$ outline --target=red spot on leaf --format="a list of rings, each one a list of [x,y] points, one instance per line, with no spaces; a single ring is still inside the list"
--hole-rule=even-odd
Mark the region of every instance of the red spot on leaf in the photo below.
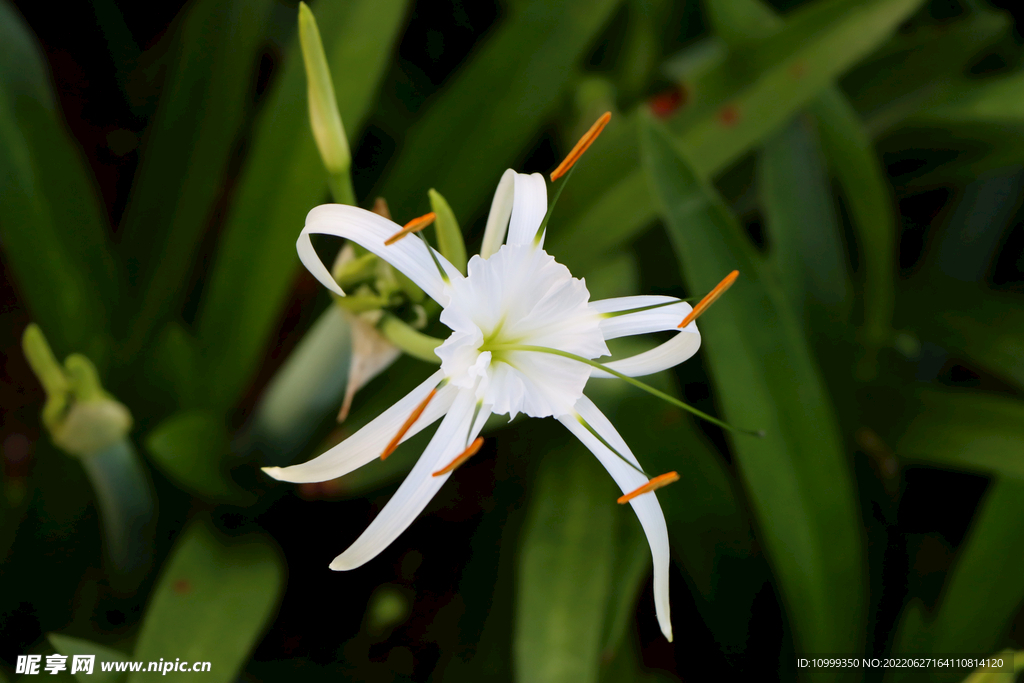
[[[179,594],[189,594],[192,590],[192,585],[188,580],[184,579],[179,579],[174,582],[173,587],[174,591]]]
[[[805,62],[801,61],[797,61],[792,64],[789,69],[790,73],[795,79],[799,79],[806,75],[807,70],[807,66]]]
[[[728,127],[734,126],[739,121],[739,109],[734,105],[725,105],[718,113],[718,119],[723,126]]]
[[[654,116],[660,119],[668,118],[687,103],[687,92],[683,86],[675,86],[670,89],[653,96],[648,100],[648,105],[651,112]]]

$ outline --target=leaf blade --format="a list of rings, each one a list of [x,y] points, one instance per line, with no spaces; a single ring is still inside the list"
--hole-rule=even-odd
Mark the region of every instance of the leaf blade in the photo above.
[[[860,541],[851,480],[842,451],[836,421],[816,367],[775,282],[759,269],[753,248],[711,190],[701,184],[691,166],[675,151],[670,137],[652,123],[642,128],[642,142],[654,194],[660,199],[676,252],[691,289],[708,291],[725,272],[737,267],[745,276],[704,318],[705,348],[726,418],[739,426],[763,429],[768,433],[762,440],[739,435],[732,444],[800,647],[805,652],[856,652],[862,645],[859,640],[863,615],[863,551]]]

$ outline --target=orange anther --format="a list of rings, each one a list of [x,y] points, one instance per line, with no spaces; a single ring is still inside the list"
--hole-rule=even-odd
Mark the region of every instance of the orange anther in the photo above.
[[[701,300],[683,320],[678,326],[678,328],[684,328],[691,322],[697,318],[723,294],[731,287],[739,275],[739,270],[734,270],[719,283]]]
[[[579,140],[566,157],[550,175],[551,182],[566,174],[600,134],[611,118],[611,112],[605,112]]]
[[[432,476],[436,477],[450,472],[454,470],[479,451],[484,441],[483,437],[477,437],[470,446],[443,468],[432,473]]]
[[[437,393],[436,387],[427,396],[414,410],[409,417],[403,424],[398,432],[389,443],[381,455],[381,460],[385,459],[396,450],[402,438],[422,414],[428,404]]]
[[[422,216],[415,218],[410,221],[400,230],[383,242],[388,247],[411,233],[417,232],[427,227],[435,220],[436,216],[433,211]]]
[[[644,493],[650,492],[665,486],[679,480],[679,476],[676,471],[672,471],[653,478],[643,485],[632,491],[618,498],[617,503],[624,504]]]

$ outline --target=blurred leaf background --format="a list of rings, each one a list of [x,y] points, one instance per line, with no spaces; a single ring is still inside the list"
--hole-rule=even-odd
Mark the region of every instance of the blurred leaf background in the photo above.
[[[795,655],[985,654],[1024,647],[1024,56],[1016,3],[978,0],[504,0],[316,0],[312,3],[353,154],[352,180],[359,205],[384,197],[399,224],[431,209],[431,187],[445,197],[475,254],[494,187],[504,168],[549,172],[598,114],[611,109],[613,121],[580,164],[551,221],[547,249],[587,283],[594,298],[640,293],[700,296],[735,267],[742,278],[702,319],[701,354],[652,383],[734,424],[766,430],[765,438],[734,437],[620,384],[595,379],[588,390],[650,471],[678,470],[682,481],[658,493],[672,535],[674,644],[661,638],[654,617],[649,554],[638,524],[596,462],[551,421],[495,422],[486,447],[451,480],[410,530],[371,564],[344,574],[326,568],[387,500],[425,442],[415,438],[390,459],[323,485],[273,483],[257,467],[303,461],[351,433],[427,376],[428,365],[404,356],[358,394],[347,422],[337,423],[351,350],[350,325],[298,262],[293,245],[307,211],[332,196],[309,125],[295,5],[277,0],[201,0],[139,4],[97,0],[61,7],[5,0],[0,5],[0,211],[3,475],[0,520],[0,680],[21,653],[95,652],[107,657],[210,659],[213,680],[306,680],[579,682],[709,680],[740,675],[757,680],[962,680],[965,671],[797,671]],[[59,359],[80,352],[95,362],[105,388],[132,411],[141,487],[156,493],[134,575],[114,566],[94,472],[55,448],[38,418],[45,396],[20,351],[20,337],[29,321],[39,323]]]

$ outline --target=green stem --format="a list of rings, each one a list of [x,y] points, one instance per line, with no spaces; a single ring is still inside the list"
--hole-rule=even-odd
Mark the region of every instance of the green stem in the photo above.
[[[328,174],[328,184],[333,198],[336,203],[356,206],[356,200],[350,172],[346,171],[334,174]]]
[[[385,314],[378,325],[380,332],[393,344],[407,354],[430,363],[439,364],[440,360],[434,350],[444,341],[417,331],[395,316]]]
[[[152,523],[155,517],[155,502],[145,468],[132,443],[125,438],[94,454],[80,459],[96,493],[109,556],[119,575],[131,575],[136,581],[141,571],[150,564],[153,551]]]
[[[728,431],[742,433],[754,436],[763,436],[763,433],[736,428],[646,384],[613,369],[602,363],[568,352],[552,348],[528,345],[501,344],[495,345],[485,345],[480,347],[479,351],[521,351],[541,353],[545,353],[562,357],[579,362],[604,371],[673,405],[689,412]]]

